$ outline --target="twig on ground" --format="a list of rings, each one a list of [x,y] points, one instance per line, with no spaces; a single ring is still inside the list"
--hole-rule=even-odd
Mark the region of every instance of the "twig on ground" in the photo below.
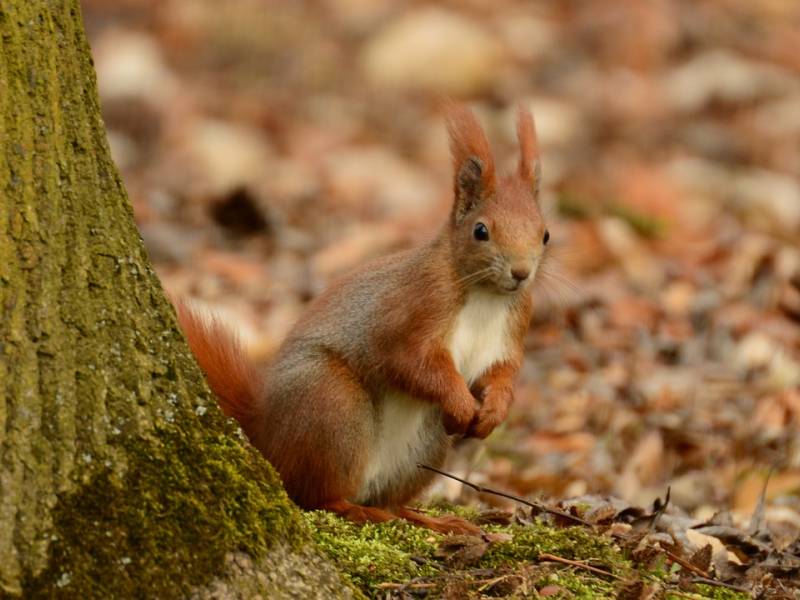
[[[766,501],[766,495],[770,479],[776,467],[772,466],[767,474],[756,506],[754,509],[747,532],[748,535],[752,536],[756,536],[763,527]]]
[[[651,521],[649,526],[649,530],[654,531],[662,515],[665,511],[670,501],[671,491],[671,487],[668,485],[663,505],[660,501],[660,496],[657,500],[659,504],[656,508],[651,518]]]
[[[542,561],[556,562],[582,569],[590,571],[594,573],[604,575],[621,581],[623,578],[613,573],[587,564],[579,561],[568,559],[547,553],[540,553],[538,559]]]
[[[721,587],[740,592],[748,594],[752,594],[752,590],[743,587],[713,579],[704,577],[694,577],[689,581],[696,584],[704,584],[712,586]]]
[[[510,577],[509,573],[490,579],[482,583],[478,589],[479,592],[483,592],[490,587]]]
[[[436,587],[438,584],[433,582],[427,583],[417,582],[419,583],[403,583],[385,582],[377,585],[377,589],[391,589],[395,590],[416,589],[428,589]]]
[[[557,509],[550,508],[540,503],[530,501],[515,495],[485,487],[471,482],[454,475],[433,467],[424,464],[418,463],[417,468],[425,469],[460,482],[480,493],[486,493],[506,498],[543,512],[549,513],[588,527],[593,527],[592,524],[576,516]]]
[[[662,548],[662,551],[666,554],[668,558],[682,567],[703,578],[710,578],[709,573],[692,564],[692,563],[684,559],[678,555],[666,549]]]
[[[435,581],[422,581],[412,580],[406,583],[392,582],[386,582],[378,584],[375,588],[385,590],[424,590],[434,588],[449,578],[446,576],[437,576]],[[481,592],[494,585],[509,578],[513,574],[504,574],[499,576],[471,581],[471,583],[478,586],[477,590]]]

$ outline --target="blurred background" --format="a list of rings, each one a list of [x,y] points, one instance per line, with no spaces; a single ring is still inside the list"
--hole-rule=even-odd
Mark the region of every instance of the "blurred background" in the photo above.
[[[513,107],[518,100],[532,105],[543,150],[543,202],[558,267],[536,287],[536,313],[526,341],[526,359],[511,417],[485,444],[462,444],[449,468],[477,482],[522,493],[560,498],[606,492],[643,505],[671,486],[673,503],[701,519],[720,507],[750,513],[771,467],[768,517],[796,535],[800,530],[800,6],[795,0],[566,0],[558,3],[515,0],[429,2],[392,0],[83,0],[83,7],[97,68],[104,115],[115,160],[122,172],[145,244],[167,290],[207,305],[239,331],[255,360],[267,361],[308,302],[335,277],[362,262],[433,236],[449,209],[451,173],[440,100],[449,96],[470,103],[484,124],[502,165],[514,161]],[[433,493],[458,501],[472,501],[469,491],[441,482]]]

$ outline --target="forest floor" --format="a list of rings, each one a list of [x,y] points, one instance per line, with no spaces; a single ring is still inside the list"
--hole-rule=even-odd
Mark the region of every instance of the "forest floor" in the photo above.
[[[517,503],[441,477],[429,499],[512,515],[479,542],[434,542],[423,552],[401,525],[364,528],[362,539],[382,530],[393,535],[391,550],[408,554],[399,572],[359,563],[353,580],[374,595],[418,596],[445,593],[449,566],[468,577],[471,594],[499,594],[504,585],[542,596],[581,595],[583,582],[632,599],[667,591],[684,597],[699,576],[775,598],[800,587],[800,93],[800,7],[796,2],[732,0],[605,0],[534,3],[518,0],[476,1],[325,0],[286,3],[228,0],[222,12],[213,0],[83,0],[111,146],[122,172],[145,243],[167,290],[207,305],[240,332],[254,360],[267,362],[309,300],[334,278],[366,260],[413,244],[433,234],[448,211],[451,172],[439,97],[465,98],[475,108],[504,164],[513,159],[513,106],[523,100],[534,110],[543,152],[542,202],[552,239],[552,261],[535,288],[536,306],[513,410],[506,424],[483,443],[460,443],[447,470],[470,481],[559,508],[590,523],[570,532],[580,541],[591,531],[597,542],[534,544],[528,571],[505,574],[497,565],[505,535],[536,538],[541,525]],[[336,531],[344,524],[313,515],[308,518]],[[639,578],[643,564],[658,574]],[[733,593],[719,585],[703,593]]]
[[[358,526],[326,512],[305,513],[318,546],[333,562],[348,583],[369,598],[440,598],[455,599],[483,597],[529,598],[619,598],[630,600],[653,598],[695,598],[748,599],[752,588],[725,582],[713,570],[713,551],[710,543],[684,558],[684,545],[675,541],[675,524],[660,510],[649,512],[601,503],[593,505],[580,503],[560,514],[521,509],[514,512],[492,509],[482,510],[447,507],[425,508],[431,514],[446,514],[455,512],[481,526],[482,535],[441,535],[401,521]]]

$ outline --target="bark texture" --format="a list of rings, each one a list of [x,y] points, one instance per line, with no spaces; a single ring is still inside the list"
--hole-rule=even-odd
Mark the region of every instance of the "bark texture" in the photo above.
[[[246,444],[237,428],[221,416],[177,328],[173,312],[146,257],[120,177],[111,160],[100,115],[95,77],[77,0],[2,0],[0,7],[0,597],[202,597],[207,586],[226,586],[228,597],[268,591],[269,597],[281,597],[280,582],[265,583],[241,568],[226,580],[233,557],[247,555],[253,564],[310,551],[297,509],[288,501],[273,470]],[[338,594],[338,577],[323,565],[303,559],[312,568],[291,570],[295,577],[313,582],[316,595]]]

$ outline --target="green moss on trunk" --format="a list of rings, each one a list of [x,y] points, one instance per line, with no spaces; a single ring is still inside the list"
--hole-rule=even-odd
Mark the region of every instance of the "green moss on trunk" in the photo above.
[[[54,526],[48,568],[24,584],[27,596],[93,597],[185,597],[196,587],[221,574],[227,555],[234,550],[255,557],[266,555],[275,540],[283,544],[282,552],[294,552],[308,544],[308,533],[269,465],[249,447],[243,446],[232,426],[211,434],[219,425],[208,428],[199,423],[197,427],[183,429],[173,426],[157,427],[151,439],[131,442],[124,451],[129,465],[121,480],[110,470],[101,470],[75,493],[63,497],[53,511]]]
[[[291,594],[298,582],[260,580],[256,569],[237,568],[231,557],[245,556],[255,564],[293,564],[313,553],[312,547],[299,548],[309,539],[296,507],[288,501],[273,470],[250,448],[234,426],[221,415],[177,327],[174,314],[146,257],[124,188],[111,159],[100,114],[94,71],[77,0],[2,0],[0,14],[0,596],[98,598],[203,596],[203,588],[212,581],[231,590],[267,590],[272,598]],[[310,567],[292,571],[322,598],[338,594],[342,588],[330,570],[304,559]]]

